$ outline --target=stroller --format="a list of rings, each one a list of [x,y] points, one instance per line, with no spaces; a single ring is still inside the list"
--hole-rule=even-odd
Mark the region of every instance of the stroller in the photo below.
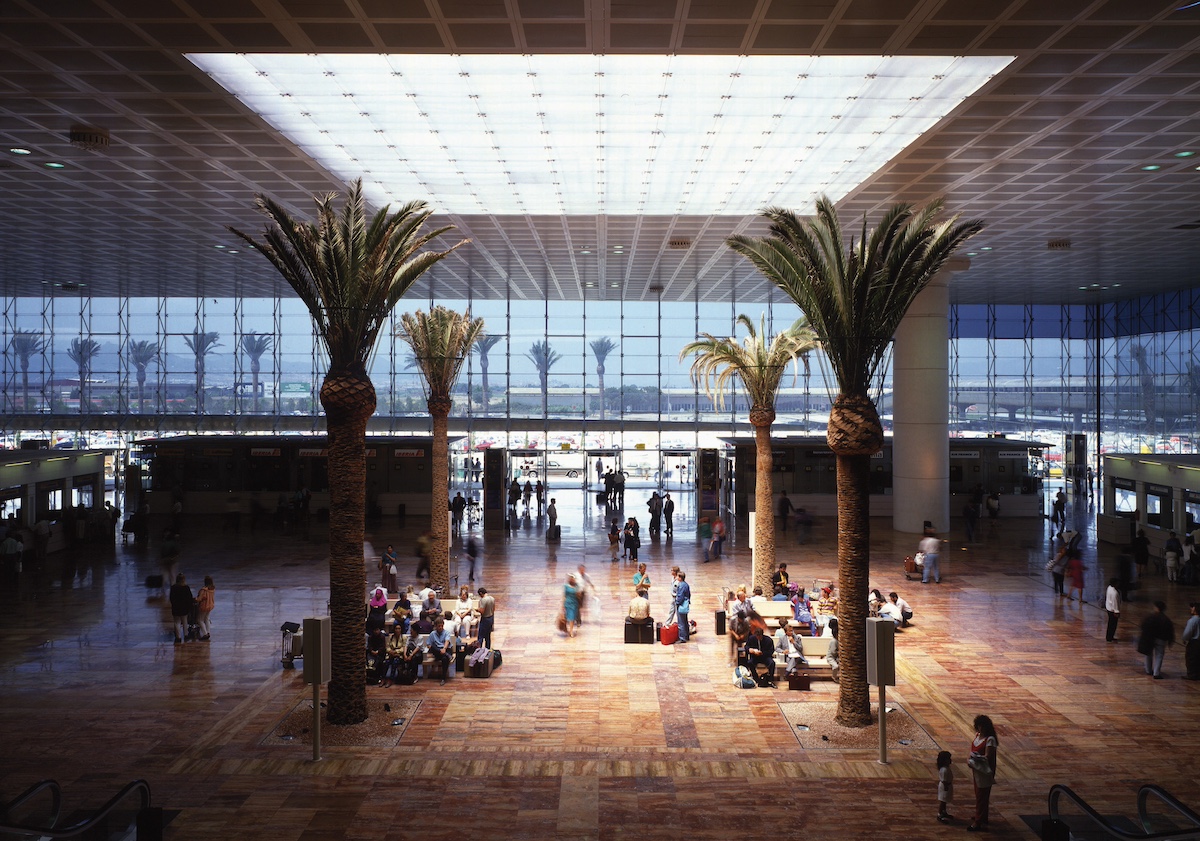
[[[905,556],[904,561],[905,580],[912,580],[913,576],[921,577],[924,558],[924,552],[918,552],[913,556]]]

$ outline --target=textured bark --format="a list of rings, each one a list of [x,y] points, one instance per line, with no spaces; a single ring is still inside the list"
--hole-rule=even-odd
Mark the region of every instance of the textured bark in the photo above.
[[[449,527],[448,520],[449,486],[448,419],[451,407],[451,399],[442,397],[431,397],[427,403],[432,419],[433,434],[432,451],[432,493],[430,577],[432,586],[443,588],[443,592],[449,593]]]
[[[832,451],[840,455],[872,455],[883,448],[883,433],[877,409],[867,395],[851,395],[839,394],[834,402],[827,429],[827,440]]]
[[[606,370],[604,364],[599,364],[596,369],[598,380],[600,407],[600,419],[603,420],[606,418],[606,407],[604,379]]]
[[[834,402],[826,437],[836,457],[838,529],[838,654],[840,669],[839,703],[836,721],[843,726],[862,727],[871,725],[870,693],[866,678],[866,649],[865,624],[868,612],[865,598],[869,585],[870,512],[869,507],[870,457],[883,446],[882,428],[874,404],[864,395],[839,395]]]
[[[365,489],[365,435],[367,423],[376,406],[375,389],[363,372],[330,370],[322,386],[320,396],[327,418],[327,456],[330,499],[329,535],[330,547],[331,681],[328,688],[327,720],[331,724],[349,725],[362,722],[367,718],[364,649],[365,626],[363,605],[366,585],[363,555]]]
[[[755,504],[755,548],[753,554],[753,586],[761,586],[765,595],[771,593],[771,579],[775,567],[776,551],[774,515],[772,501],[772,476],[773,464],[770,429],[775,413],[769,412],[769,417],[752,411],[750,420],[755,426],[756,459]]]

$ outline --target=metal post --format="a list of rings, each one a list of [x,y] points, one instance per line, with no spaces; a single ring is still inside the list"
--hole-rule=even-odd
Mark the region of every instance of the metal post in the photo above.
[[[888,764],[887,760],[886,731],[886,685],[881,683],[878,688],[879,746],[879,764]]]

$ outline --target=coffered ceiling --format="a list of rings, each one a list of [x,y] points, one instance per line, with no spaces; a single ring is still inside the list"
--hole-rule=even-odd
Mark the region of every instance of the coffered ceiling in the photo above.
[[[274,295],[281,286],[261,256],[241,250],[224,225],[256,229],[262,224],[251,209],[254,193],[265,193],[306,214],[310,195],[340,188],[334,177],[184,57],[190,52],[248,53],[890,55],[1015,55],[1007,68],[838,203],[845,219],[874,218],[888,202],[944,196],[951,211],[987,221],[987,230],[971,244],[971,268],[955,277],[952,297],[962,303],[1049,303],[1109,300],[1197,285],[1200,256],[1200,3],[1134,0],[0,0],[0,295]],[[729,232],[755,229],[755,217],[715,215],[495,215],[480,213],[444,216],[473,241],[432,272],[429,282],[438,297],[499,296],[563,299],[757,301],[770,291],[722,245]],[[109,147],[93,152],[68,142],[75,125],[108,130]]]

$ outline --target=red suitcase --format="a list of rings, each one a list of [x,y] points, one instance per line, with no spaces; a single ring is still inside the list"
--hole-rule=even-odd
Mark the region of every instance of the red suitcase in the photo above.
[[[677,641],[679,634],[679,629],[677,623],[673,623],[662,627],[660,640],[662,644],[667,645],[673,644]]]

